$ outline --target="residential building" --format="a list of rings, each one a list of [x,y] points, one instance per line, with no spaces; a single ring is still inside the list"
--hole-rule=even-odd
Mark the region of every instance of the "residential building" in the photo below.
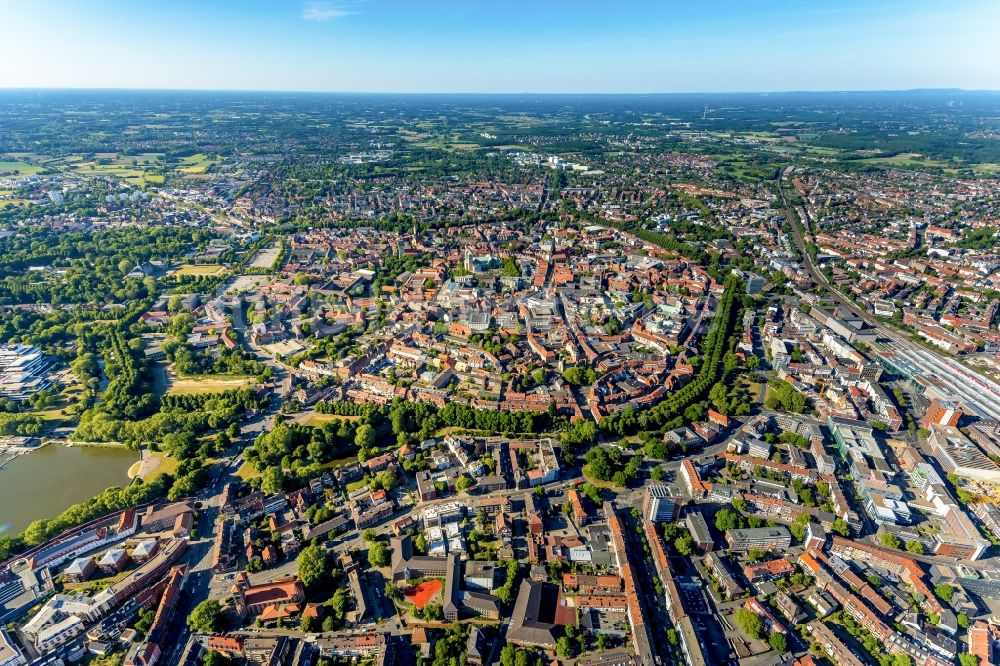
[[[28,663],[27,659],[11,638],[5,629],[0,629],[0,666],[24,666]]]
[[[672,489],[666,484],[645,485],[642,511],[644,519],[653,522],[669,522],[675,520],[679,512],[679,506]]]
[[[703,552],[709,552],[713,550],[715,545],[711,532],[703,514],[699,511],[693,511],[689,509],[686,514],[684,519],[685,525],[693,539],[694,545]]]
[[[754,549],[769,551],[787,549],[791,544],[791,533],[784,527],[783,526],[771,527],[726,530],[725,537],[730,549],[738,551],[748,551]]]

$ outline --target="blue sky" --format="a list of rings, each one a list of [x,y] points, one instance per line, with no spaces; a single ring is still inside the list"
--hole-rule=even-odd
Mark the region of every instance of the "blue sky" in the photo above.
[[[0,87],[91,87],[402,92],[680,92],[898,89],[925,87],[1000,89],[1000,4],[997,0],[529,0],[0,0]]]

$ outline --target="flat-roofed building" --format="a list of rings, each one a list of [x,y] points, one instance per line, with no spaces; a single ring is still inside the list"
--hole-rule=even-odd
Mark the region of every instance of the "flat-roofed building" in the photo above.
[[[89,597],[58,594],[50,598],[34,616],[21,627],[21,634],[33,643],[39,653],[46,654],[57,649],[85,631],[87,621],[91,621],[98,616],[93,602]]]
[[[707,522],[701,512],[688,510],[684,520],[686,526],[693,539],[694,545],[699,548],[702,552],[709,552],[713,550],[715,545]]]
[[[0,346],[0,395],[15,401],[21,401],[26,400],[36,393],[51,387],[52,383],[47,376],[51,364],[39,348],[27,345],[19,345],[7,346]]]
[[[643,517],[647,520],[654,522],[660,522],[673,521],[679,513],[679,506],[672,489],[667,484],[653,484],[645,486],[643,504]]]
[[[495,583],[496,567],[494,562],[475,560],[470,560],[465,563],[465,571],[464,582],[467,587],[482,590],[489,591],[493,590]]]
[[[725,537],[730,549],[738,551],[748,551],[753,549],[766,550],[778,550],[787,549],[791,544],[791,534],[787,529],[781,526],[768,527],[745,529],[732,529],[726,531]]]
[[[0,666],[24,666],[29,662],[21,651],[11,639],[8,633],[4,629],[0,629]]]
[[[370,657],[384,650],[386,643],[386,634],[376,633],[367,633],[363,634],[339,635],[318,638],[314,644],[321,657]]]
[[[1000,482],[1000,467],[991,459],[971,440],[954,426],[932,425],[929,440],[934,455],[947,473],[953,473],[959,476],[985,482]]]

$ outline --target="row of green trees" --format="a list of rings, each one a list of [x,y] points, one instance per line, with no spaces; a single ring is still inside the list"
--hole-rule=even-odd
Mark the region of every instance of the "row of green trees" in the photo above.
[[[674,419],[682,416],[687,408],[703,398],[725,370],[724,357],[733,341],[731,335],[738,320],[742,302],[738,296],[743,290],[743,281],[733,273],[726,278],[724,294],[719,302],[715,318],[702,345],[701,364],[697,376],[689,383],[652,408],[638,413],[628,407],[601,420],[600,427],[605,432],[621,435],[640,429],[645,430],[659,428]]]
[[[247,410],[259,408],[266,403],[268,397],[248,388],[228,392],[199,396],[163,396],[165,402],[160,411],[144,419],[128,420],[116,417],[98,408],[89,410],[83,414],[73,438],[80,441],[93,442],[121,442],[133,447],[143,443],[155,443],[164,442],[168,436],[184,434],[199,436],[212,430],[227,428],[237,423]]]
[[[516,412],[477,409],[460,403],[449,403],[442,408],[428,402],[395,399],[389,406],[359,405],[345,402],[317,404],[317,412],[347,416],[360,416],[369,424],[376,425],[386,418],[398,442],[402,443],[410,439],[425,439],[441,428],[455,426],[466,429],[508,434],[527,434],[547,432],[556,425],[550,413]]]
[[[110,381],[103,395],[101,410],[110,415],[122,418],[135,419],[151,412],[156,407],[156,398],[152,393],[143,391],[141,371],[133,352],[125,341],[122,330],[116,327],[106,336],[105,357],[105,371]]]

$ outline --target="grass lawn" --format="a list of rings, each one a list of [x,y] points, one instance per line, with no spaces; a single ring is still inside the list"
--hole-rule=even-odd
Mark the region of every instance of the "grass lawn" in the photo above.
[[[320,427],[328,423],[344,420],[349,421],[355,421],[360,419],[360,416],[344,416],[332,414],[324,414],[313,412],[308,412],[297,415],[294,420],[299,424],[311,427]]]
[[[347,493],[349,494],[363,487],[367,486],[368,482],[364,479],[360,479],[360,480],[347,484]]]
[[[210,393],[218,393],[243,388],[250,385],[255,381],[252,377],[208,376],[201,377],[181,378],[172,378],[166,394],[181,395],[194,395]]]
[[[50,409],[36,412],[34,413],[46,421],[47,428],[58,428],[64,425],[68,425],[76,421],[73,417],[61,413],[63,409],[62,407],[54,407]]]
[[[142,471],[143,461],[138,461],[131,466],[128,473],[129,479],[142,472],[143,479],[149,479],[161,473],[173,475],[179,465],[179,461],[162,453],[150,452],[150,462],[146,465],[146,469]]]
[[[358,461],[357,456],[353,455],[323,463],[321,467],[326,470],[335,470]]]
[[[88,666],[120,666],[123,662],[125,655],[124,651],[117,651],[105,656],[87,655],[92,658],[88,661]]]
[[[182,276],[213,276],[222,274],[227,270],[225,266],[217,265],[202,265],[186,264],[171,272],[172,274]]]
[[[468,151],[479,149],[479,144],[465,143],[453,143],[440,139],[433,139],[435,140],[416,142],[411,145],[418,148],[443,150],[447,152]]]
[[[439,429],[435,434],[436,437],[442,437],[446,436],[450,434],[457,434],[464,433],[465,429],[460,426],[446,426],[446,427]]]
[[[249,462],[244,462],[240,469],[236,472],[236,476],[243,481],[249,481],[250,479],[257,478],[261,476],[253,466]]]
[[[64,591],[69,592],[79,591],[88,594],[93,594],[108,588],[112,584],[127,577],[132,572],[131,568],[126,570],[113,576],[95,579],[78,583],[64,582],[63,587]]]

